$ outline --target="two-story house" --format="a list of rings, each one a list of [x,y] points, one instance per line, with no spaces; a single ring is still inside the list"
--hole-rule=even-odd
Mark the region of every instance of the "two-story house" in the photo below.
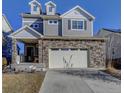
[[[79,6],[78,5],[66,12],[62,14],[60,14],[56,12],[57,8],[57,5],[51,1],[45,3],[45,9],[46,7],[45,13],[42,9],[42,5],[36,0],[31,0],[33,1],[29,2],[30,8],[30,13],[23,13],[21,14],[22,18],[22,27],[10,35],[13,40],[13,63],[16,63],[16,59],[17,55],[16,46],[17,41],[22,42],[25,44],[24,57],[24,62],[20,62],[23,63],[42,63],[45,68],[95,68],[93,67],[100,68],[105,68],[106,64],[106,43],[106,39],[104,38],[99,38],[93,37],[93,23],[95,19],[95,17],[93,16],[81,7]]]

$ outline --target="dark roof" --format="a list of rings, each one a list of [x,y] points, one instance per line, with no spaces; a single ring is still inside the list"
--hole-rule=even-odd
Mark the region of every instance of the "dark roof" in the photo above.
[[[57,15],[62,15],[59,13],[54,13]],[[45,11],[44,13],[41,14],[46,15]]]
[[[21,13],[22,18],[23,17],[36,18],[37,16],[37,18],[50,19],[61,19],[60,15],[61,14],[57,13],[54,15],[46,15],[46,13],[39,14],[35,14],[25,13]]]
[[[44,12],[43,11],[41,15],[48,15]],[[56,13],[55,15],[62,15],[60,13]],[[30,13],[23,13],[26,14],[32,14]]]
[[[121,29],[114,29],[102,28],[104,30],[116,33],[121,33]]]

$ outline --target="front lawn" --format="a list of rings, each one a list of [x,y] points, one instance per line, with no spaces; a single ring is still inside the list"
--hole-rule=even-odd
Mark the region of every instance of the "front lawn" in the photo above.
[[[2,81],[3,79],[2,83],[3,85],[2,84],[2,89],[3,93],[38,93],[42,83],[44,79],[45,73],[41,72],[37,72],[39,73],[27,73],[13,74],[3,74]]]

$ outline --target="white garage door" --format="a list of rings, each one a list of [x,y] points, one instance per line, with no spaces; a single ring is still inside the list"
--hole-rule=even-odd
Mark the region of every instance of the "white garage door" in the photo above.
[[[49,52],[49,68],[87,68],[87,60],[88,56],[87,58],[88,53],[87,55],[87,50],[79,49],[50,49]]]

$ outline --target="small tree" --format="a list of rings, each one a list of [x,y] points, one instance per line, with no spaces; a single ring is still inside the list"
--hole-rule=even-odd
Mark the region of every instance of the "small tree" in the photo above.
[[[74,55],[71,55],[69,61],[67,61],[63,56],[63,61],[65,65],[65,68],[69,68],[73,66],[72,62],[71,64],[71,60],[73,56]]]

